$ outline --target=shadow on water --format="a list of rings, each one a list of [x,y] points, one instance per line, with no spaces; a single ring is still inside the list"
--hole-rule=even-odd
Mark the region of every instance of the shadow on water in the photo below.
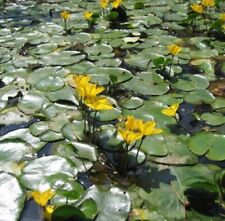
[[[0,136],[2,136],[8,133],[9,132],[23,128],[25,128],[29,127],[32,123],[37,122],[37,119],[35,118],[34,117],[31,121],[22,123],[20,124],[4,125],[0,125]]]
[[[20,218],[19,221],[43,221],[43,211],[41,207],[32,199],[31,199],[26,202]]]
[[[212,217],[225,217],[225,209],[215,201],[218,199],[218,194],[216,193],[210,192],[203,189],[191,188],[190,188],[186,190],[185,191],[184,193],[187,198],[187,199],[190,204],[190,208],[193,209],[199,213],[205,215]]]
[[[59,17],[59,13],[54,13],[54,9],[48,11],[42,12],[39,10],[38,6],[39,6],[44,3],[48,2],[50,4],[48,1],[41,0],[31,1],[12,0],[6,1],[8,0],[2,2],[2,5],[0,2],[0,19],[4,19],[8,21],[5,24],[3,23],[0,24],[0,27],[4,28],[6,24],[7,26],[6,28],[10,27],[23,28],[36,25],[43,21],[47,22],[51,21],[52,17]]]
[[[176,177],[169,172],[171,171],[167,168],[160,170],[157,169],[159,168],[146,166],[141,168],[140,168],[137,174],[137,185],[142,188],[147,192],[151,192],[151,188],[160,188],[160,183],[162,183],[169,184],[171,181],[176,180]]]

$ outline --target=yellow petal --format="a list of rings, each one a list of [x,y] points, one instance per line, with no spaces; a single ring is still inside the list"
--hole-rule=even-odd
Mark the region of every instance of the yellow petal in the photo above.
[[[62,18],[66,21],[66,20],[70,19],[71,15],[72,14],[68,11],[62,11],[60,14]]]
[[[93,12],[89,11],[85,11],[83,15],[85,19],[89,21],[89,19],[90,21],[93,14]]]
[[[135,132],[139,132],[141,131],[141,127],[143,127],[143,120],[134,118],[134,116],[132,116],[128,115],[125,122],[125,127],[127,130],[131,130]]]
[[[197,13],[202,14],[204,11],[204,9],[202,5],[200,4],[193,4],[190,6],[193,11]]]
[[[72,77],[75,84],[75,85],[79,86],[83,86],[87,84],[87,82],[88,84],[91,78],[89,75],[73,75]]]
[[[170,44],[172,45],[167,46],[169,53],[173,55],[174,56],[178,54],[182,49],[182,47],[179,47],[179,46],[175,44]]]
[[[205,7],[214,7],[215,5],[215,1],[213,0],[203,0],[201,1],[201,5],[203,5]]]
[[[114,0],[112,3],[113,8],[117,8],[122,4],[122,0]]]
[[[112,104],[111,104],[107,98],[101,97],[93,97],[95,98],[91,98],[84,100],[84,103],[90,108],[97,111],[102,110],[109,110],[113,108]]]
[[[119,127],[118,130],[118,134],[122,137],[125,142],[129,144],[141,138],[142,136],[142,134],[140,133],[136,133],[132,131]]]
[[[171,116],[175,116],[176,114],[177,109],[179,108],[179,104],[178,103],[174,103],[176,104],[173,104],[170,106],[166,108],[162,109],[162,111],[161,111],[164,115]]]
[[[104,9],[108,6],[109,2],[109,0],[100,0],[100,6]]]
[[[38,204],[42,206],[42,207],[46,206],[47,202],[55,195],[54,191],[53,191],[50,189],[47,190],[43,192],[36,191],[32,191],[31,194],[33,198],[36,202]]]
[[[55,206],[49,205],[47,207],[46,205],[44,212],[44,216],[47,221],[51,221],[52,219],[52,213],[54,212],[55,208]]]

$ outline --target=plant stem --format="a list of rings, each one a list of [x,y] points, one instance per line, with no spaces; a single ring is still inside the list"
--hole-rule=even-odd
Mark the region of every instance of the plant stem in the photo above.
[[[169,77],[170,77],[173,63],[174,56],[172,54],[172,59],[170,65],[169,73]]]
[[[67,20],[65,18],[64,23],[64,28],[66,32],[67,30]]]
[[[127,172],[128,164],[128,154],[129,144],[126,144],[124,149],[123,150],[122,155],[120,159],[119,173],[123,176],[125,176]]]
[[[138,148],[135,160],[136,164],[137,167],[138,164],[138,155],[140,151],[140,149],[144,140],[146,136],[143,136],[141,140],[140,144]]]
[[[96,129],[95,124],[97,112],[96,110],[94,113],[93,121],[92,130],[92,135],[91,133],[92,138],[92,142],[95,143],[96,139]]]

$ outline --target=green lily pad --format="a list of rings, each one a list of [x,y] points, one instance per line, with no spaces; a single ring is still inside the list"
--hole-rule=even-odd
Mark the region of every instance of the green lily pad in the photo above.
[[[57,49],[58,45],[55,43],[46,43],[48,44],[43,44],[39,45],[36,47],[30,50],[29,51],[30,54],[41,55],[48,54],[52,52]]]
[[[56,74],[59,78],[60,76],[60,75],[63,71],[64,70],[60,68],[62,67],[43,67],[45,68],[41,68],[34,70],[36,71],[31,72],[28,77],[27,80],[28,83],[34,85],[41,81],[41,80],[49,77],[52,76],[52,77],[56,77]]]
[[[18,107],[23,113],[28,114],[32,114],[39,113],[41,110],[44,103],[44,99],[43,96],[42,96],[37,93],[35,93],[31,92],[23,97],[18,104]]]
[[[149,193],[145,192],[146,191],[140,189],[139,194],[145,201],[149,202],[152,207],[156,211],[163,216],[166,220],[170,221],[177,220],[181,220],[185,218],[185,210],[183,206],[180,202],[176,194],[171,186],[167,184],[161,183],[160,184],[160,188],[154,189]],[[177,191],[179,190],[179,196],[183,195],[182,194],[178,183],[176,182],[171,182]],[[171,214],[171,211],[175,211],[173,212]]]
[[[62,133],[65,138],[71,141],[82,140],[84,140],[85,137],[84,132],[84,122],[82,121],[74,121],[71,123],[69,123],[63,126],[62,129]]]
[[[88,199],[82,203],[83,204],[79,206],[80,210],[84,213],[86,217],[92,220],[94,219],[97,214],[98,210],[97,206],[94,200],[90,199]]]
[[[40,135],[40,139],[44,142],[49,142],[61,140],[64,138],[62,134],[61,133],[50,130],[48,130],[44,132]]]
[[[83,200],[90,199],[90,198],[94,200],[96,202],[99,213],[96,219],[96,221],[103,221],[107,220],[116,221],[125,221],[127,218],[128,214],[130,210],[131,204],[129,196],[127,192],[122,190],[117,187],[112,187],[109,189],[96,186],[92,186],[92,187],[88,189]]]
[[[0,112],[0,124],[3,125],[18,124],[26,122],[29,122],[31,120],[31,116],[30,115],[26,115],[20,111],[19,111],[17,107],[12,107],[14,108],[9,108],[4,110]]]
[[[186,140],[184,140],[177,136],[172,134],[166,134],[165,136],[161,135],[161,141],[162,139],[165,147],[160,147],[161,153],[166,153],[166,149],[167,147],[168,154],[164,157],[151,157],[152,160],[158,163],[161,163],[171,165],[192,165],[197,163],[198,162],[197,158],[189,149]],[[148,141],[148,146],[146,145],[145,151],[147,148],[149,155],[152,151],[154,155],[154,149],[157,154],[157,150],[155,150],[159,145],[159,140],[158,138],[157,142],[153,143],[153,145],[149,142]],[[160,135],[156,135],[159,136],[160,136]]]
[[[32,146],[27,143],[20,140],[7,140],[5,141],[1,141],[0,144],[0,161],[18,161],[22,160],[27,156],[32,156],[33,152],[33,150]]]
[[[221,97],[216,97],[215,101],[211,104],[212,107],[214,111],[221,113],[225,113],[225,98]]]
[[[125,98],[127,97],[122,98],[119,102],[119,105],[124,109],[137,109],[142,106],[144,102],[141,98],[132,96],[133,97]]]
[[[116,80],[116,81],[112,83],[116,84],[114,83],[120,83],[129,80],[131,77],[132,79],[132,74],[128,70],[121,68],[115,68],[101,67],[97,67],[89,70],[88,73],[91,74],[91,80],[94,82],[98,83],[102,85],[102,84],[106,84],[110,83],[113,76]]]
[[[214,57],[219,55],[218,54],[217,50],[213,49],[204,49],[202,50],[194,51],[193,49],[190,54],[190,55],[192,59],[201,59]]]
[[[71,165],[69,161],[62,157],[56,156],[47,156],[45,157],[39,158],[32,161],[27,164],[23,170],[23,175],[22,173],[21,181],[23,185],[30,189],[34,189],[36,190],[40,188],[41,187],[40,185],[47,177],[51,176],[60,172],[60,173],[65,174],[71,177],[75,177],[77,173],[77,169]]]
[[[27,68],[31,65],[35,65],[39,63],[38,62],[34,57],[30,56],[31,57],[18,56],[18,57],[14,59],[12,63],[13,63],[13,65],[17,68]]]
[[[169,89],[169,85],[165,82],[161,76],[155,73],[149,72],[142,72],[137,75],[137,77],[133,77],[130,81],[123,84],[123,86],[127,89],[135,92],[139,94],[146,95],[162,95],[166,93]]]
[[[214,180],[214,173],[215,171],[212,166],[212,168],[210,168],[205,165],[201,164],[199,164],[192,166],[176,167],[172,167],[171,170],[172,174],[174,174],[177,178],[181,184],[184,190],[188,189],[189,188],[198,188],[203,189],[207,191],[213,192],[217,192],[219,190],[217,185]]]
[[[77,150],[74,147],[71,143],[71,142],[63,140],[64,141],[60,141],[54,144],[53,143],[52,150],[52,154],[54,154],[70,159],[73,164],[74,164],[80,173],[85,172],[90,169],[92,168],[93,164],[90,160],[86,159],[80,158],[79,154],[76,153]],[[93,153],[93,150],[92,151]]]
[[[36,151],[43,147],[46,143],[41,141],[40,139],[36,137],[31,134],[28,128],[20,128],[22,129],[15,130],[8,133],[0,137],[0,141],[4,141],[8,140],[10,141],[17,140],[21,140],[32,146]]]
[[[141,149],[144,152],[148,155],[161,156],[166,156],[168,153],[167,142],[166,144],[165,138],[161,135],[152,135],[154,136],[150,136],[146,137],[142,144]]]
[[[199,90],[196,90],[189,92],[184,96],[184,100],[189,103],[198,105],[203,104],[209,104],[214,103],[212,102],[216,99],[215,98],[212,93],[207,90],[203,89]]]
[[[113,59],[108,58],[110,59],[102,59],[96,62],[95,63],[96,66],[103,67],[117,67],[121,64],[121,60],[117,58],[118,59],[112,58]]]
[[[216,126],[221,125],[225,123],[225,116],[219,113],[204,113],[199,117],[203,120],[208,124],[211,125]]]
[[[46,92],[51,91],[55,91],[60,89],[64,87],[64,82],[61,78],[57,77],[54,77],[51,76],[44,78],[41,80],[36,84],[35,85],[36,89],[40,91]]]
[[[75,141],[71,142],[71,143],[73,146],[75,150],[75,152],[79,157],[93,161],[96,161],[97,159],[97,151],[96,147],[89,144],[79,142]]]
[[[120,115],[121,117],[121,110],[117,108],[114,108],[110,110],[102,110],[97,112],[96,117],[97,121],[105,122],[110,121],[116,120]],[[92,117],[94,114],[93,112]]]
[[[74,89],[68,86],[66,86],[61,89],[56,91],[51,92],[47,92],[46,95],[50,100],[54,102],[60,100],[69,101],[75,104],[76,105],[78,105],[78,101],[75,97],[75,93]]]
[[[3,219],[6,220],[18,220],[20,216],[20,214],[23,208],[26,196],[25,195],[22,188],[19,183],[15,176],[5,173],[0,173],[0,191],[2,196],[0,200],[0,216],[5,218]]]
[[[150,61],[151,57],[150,59],[149,55],[143,54],[135,54],[133,55],[134,54],[127,56],[127,58],[125,60],[126,63],[131,66],[140,68],[142,70],[146,70]]]
[[[61,65],[62,66],[71,65],[77,63],[85,58],[85,55],[81,55],[79,52],[75,51],[62,51],[60,52],[56,52],[43,56],[41,62],[46,65],[57,66]]]
[[[225,160],[225,148],[224,144],[225,140],[225,135],[210,133],[212,132],[201,132],[189,138],[188,145],[191,151],[197,155],[205,155],[208,159],[212,160],[219,161]]]
[[[32,135],[37,136],[41,135],[43,133],[49,129],[49,127],[48,122],[44,121],[39,121],[41,122],[36,122],[30,125],[29,129]]]
[[[112,47],[106,44],[100,44],[102,45],[97,44],[94,44],[94,45],[90,47],[86,47],[84,51],[86,52],[91,59],[93,59],[97,58],[97,60],[99,59],[112,57],[113,55],[112,51],[113,51]]]
[[[76,220],[89,221],[89,219],[86,219],[85,214],[79,209],[73,206],[69,205],[66,205],[59,207],[55,210],[54,211],[52,215],[52,221],[61,221],[72,220]]]
[[[65,202],[73,203],[77,201],[83,194],[84,193],[84,189],[82,185],[74,180],[72,177],[64,173],[57,173],[47,177],[42,181],[42,185],[47,185],[53,189],[55,189],[55,195],[51,202],[54,205],[62,205],[67,203]]]
[[[175,81],[172,84],[175,88],[184,91],[191,91],[201,89],[206,89],[208,87],[209,83],[207,79],[201,75],[195,74],[196,75],[186,74],[181,76],[176,77]]]

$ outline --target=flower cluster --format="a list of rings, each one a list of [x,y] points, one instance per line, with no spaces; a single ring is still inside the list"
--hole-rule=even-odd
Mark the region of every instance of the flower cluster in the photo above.
[[[192,4],[190,6],[192,10],[196,13],[202,14],[203,13],[204,13],[206,8],[210,7],[214,7],[215,5],[215,0],[202,0],[200,3]]]
[[[128,145],[135,141],[146,136],[157,134],[161,133],[162,131],[161,129],[155,128],[156,124],[156,122],[152,121],[145,122],[141,119],[137,119],[133,116],[127,116],[124,122],[124,123],[123,127],[119,126],[118,127],[118,133]]]
[[[80,99],[85,105],[91,109],[96,111],[103,110],[109,110],[113,108],[112,104],[110,103],[109,99],[104,96],[100,95],[98,95],[106,89],[102,86],[99,86],[93,83],[90,83],[90,76],[86,75],[74,75],[73,78],[76,88],[76,92],[77,92]]]
[[[108,0],[100,0],[100,4],[101,8],[106,9],[109,5],[110,1]],[[122,4],[122,0],[115,0],[111,3],[113,8],[117,8]]]

